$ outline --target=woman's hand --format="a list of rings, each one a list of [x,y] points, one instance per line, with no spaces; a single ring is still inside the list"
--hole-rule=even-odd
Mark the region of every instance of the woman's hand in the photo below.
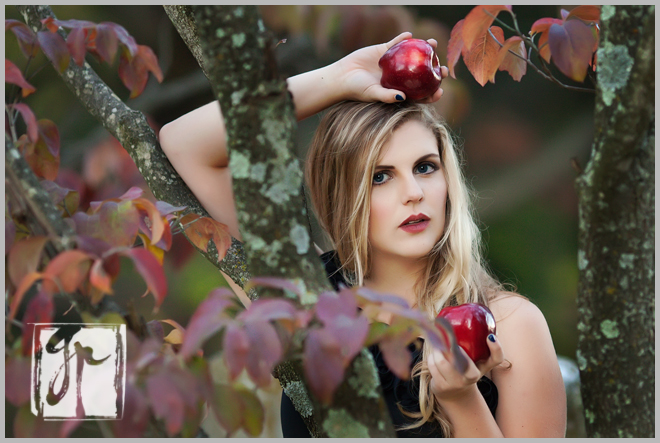
[[[453,364],[453,357],[445,354],[437,350],[433,350],[428,357],[428,368],[432,377],[431,384],[431,390],[441,404],[446,401],[454,401],[473,394],[478,380],[504,361],[504,353],[497,339],[493,342],[487,339],[487,343],[489,347],[491,354],[488,360],[476,364],[470,359],[462,348],[459,348],[468,362],[468,367],[465,373],[462,374],[456,370]]]
[[[389,42],[377,45],[373,45],[355,51],[336,62],[340,73],[340,81],[345,90],[346,99],[369,102],[378,101],[389,103],[397,102],[397,94],[405,100],[405,94],[401,91],[383,88],[380,83],[382,71],[378,65],[378,61],[387,50],[399,42],[412,37],[411,32],[404,32]],[[432,103],[439,100],[443,92],[441,87],[431,96],[419,101],[423,103]],[[448,76],[448,68],[443,66],[440,73],[443,79]],[[437,48],[437,41],[429,38],[429,43],[433,48]]]

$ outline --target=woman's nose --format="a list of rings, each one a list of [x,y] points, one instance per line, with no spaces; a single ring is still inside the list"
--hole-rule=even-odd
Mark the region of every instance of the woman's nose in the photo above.
[[[404,181],[403,200],[404,204],[412,202],[417,202],[421,201],[424,197],[424,193],[422,188],[414,176],[409,176]]]

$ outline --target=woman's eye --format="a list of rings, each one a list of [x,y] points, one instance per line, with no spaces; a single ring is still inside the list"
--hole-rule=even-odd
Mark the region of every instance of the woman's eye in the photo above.
[[[437,169],[435,165],[431,163],[423,163],[419,165],[418,165],[416,169],[418,170],[416,171],[422,174],[427,174],[436,170]]]
[[[373,184],[377,184],[376,185],[385,183],[387,175],[385,172],[378,172],[374,174],[373,179]]]

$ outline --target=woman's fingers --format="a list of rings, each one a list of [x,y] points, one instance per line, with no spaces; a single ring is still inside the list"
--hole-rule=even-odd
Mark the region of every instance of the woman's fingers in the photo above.
[[[412,33],[408,32],[403,32],[396,37],[390,41],[386,43],[386,45],[387,49],[392,48],[391,47],[400,42],[404,40],[412,37]]]
[[[430,39],[427,40],[427,41],[434,49],[437,48],[437,40],[436,40],[432,38]]]
[[[493,369],[504,361],[504,352],[495,334],[489,334],[487,341],[491,354],[488,360],[478,365],[481,372],[486,373]]]
[[[441,66],[441,78],[443,79],[447,77],[448,77],[449,73],[448,68],[445,66]]]

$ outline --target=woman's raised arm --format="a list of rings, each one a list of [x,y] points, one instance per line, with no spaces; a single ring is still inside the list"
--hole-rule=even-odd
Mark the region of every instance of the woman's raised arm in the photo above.
[[[229,170],[224,121],[218,102],[214,101],[190,112],[163,127],[159,135],[161,147],[176,170],[203,206],[214,219],[228,226],[231,235],[241,240],[233,196],[231,174]],[[293,98],[297,120],[302,120],[342,100],[348,100],[395,102],[397,95],[406,98],[401,91],[383,88],[380,84],[380,71],[378,61],[385,51],[398,42],[411,37],[411,33],[404,33],[387,43],[362,48],[328,66],[292,77],[286,81]],[[439,89],[427,102],[437,101],[443,93]],[[447,69],[443,67],[443,78],[447,75]],[[428,40],[434,47],[437,43],[433,40]]]

